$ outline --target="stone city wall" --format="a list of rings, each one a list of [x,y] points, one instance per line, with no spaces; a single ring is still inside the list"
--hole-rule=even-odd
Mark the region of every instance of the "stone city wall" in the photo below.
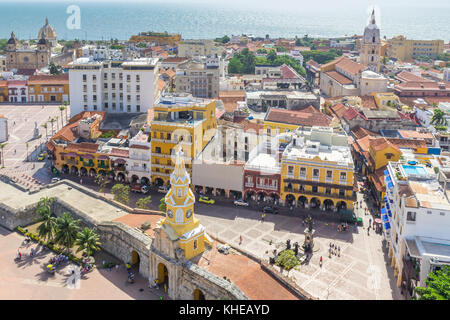
[[[135,251],[138,253],[140,261],[139,269],[139,273],[146,278],[149,278],[149,256],[152,239],[144,233],[126,225],[120,222],[103,222],[97,225],[97,231],[100,237],[101,246],[104,250],[126,263],[131,262],[132,260],[132,252]]]

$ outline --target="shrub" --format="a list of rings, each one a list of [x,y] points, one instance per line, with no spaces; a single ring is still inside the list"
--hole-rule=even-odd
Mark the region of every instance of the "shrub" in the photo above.
[[[150,228],[151,226],[150,222],[146,221],[145,222],[141,224],[141,228],[142,230],[146,230]]]
[[[295,255],[293,250],[284,250],[284,251],[280,253],[275,262],[276,265],[281,266],[286,270],[289,270],[295,267],[300,264],[299,260]]]

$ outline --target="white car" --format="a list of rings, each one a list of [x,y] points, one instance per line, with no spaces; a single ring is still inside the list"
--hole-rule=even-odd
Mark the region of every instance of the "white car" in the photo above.
[[[57,177],[53,177],[51,180],[52,183],[55,183],[61,180],[61,179]]]
[[[248,206],[249,204],[250,203],[243,201],[245,200],[239,199],[234,201],[234,205],[239,206]]]
[[[167,193],[169,189],[167,186],[161,186],[158,188],[158,192],[165,193]]]

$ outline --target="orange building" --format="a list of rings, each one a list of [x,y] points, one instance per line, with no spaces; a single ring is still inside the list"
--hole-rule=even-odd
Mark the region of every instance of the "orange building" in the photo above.
[[[41,102],[58,103],[62,103],[65,101],[69,102],[69,81],[68,74],[61,75],[39,75],[31,76],[27,82],[28,88],[28,102]]]
[[[8,85],[6,80],[0,80],[0,102],[5,102],[9,101],[8,89]]]

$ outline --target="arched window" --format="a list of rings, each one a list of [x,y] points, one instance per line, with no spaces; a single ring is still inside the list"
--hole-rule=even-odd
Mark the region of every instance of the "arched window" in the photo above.
[[[373,36],[372,41],[374,44],[375,42],[375,36]]]

